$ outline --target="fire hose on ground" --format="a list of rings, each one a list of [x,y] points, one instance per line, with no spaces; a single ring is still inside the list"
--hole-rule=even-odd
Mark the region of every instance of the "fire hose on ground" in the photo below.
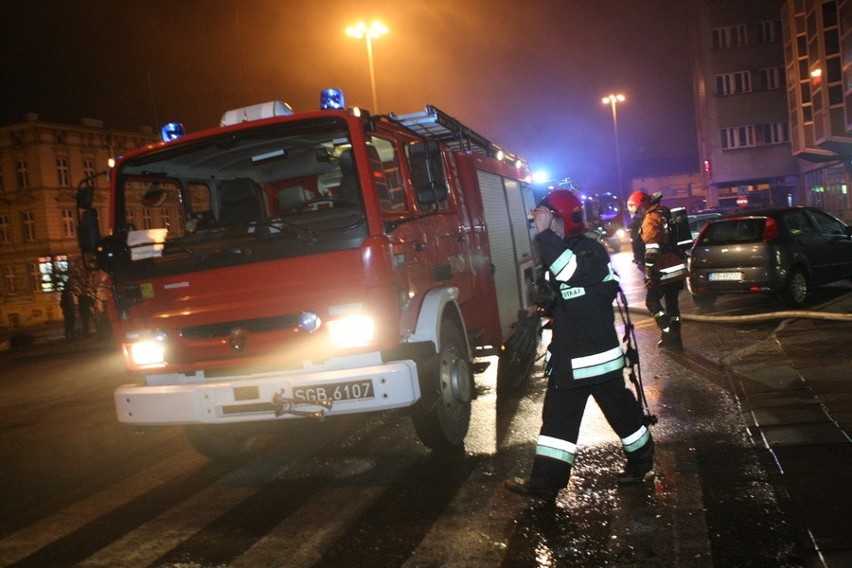
[[[693,321],[711,323],[729,323],[772,320],[779,319],[810,319],[840,321],[852,321],[852,313],[845,313],[803,310],[785,310],[758,314],[738,315],[729,316],[719,315],[681,314],[681,319],[685,321]],[[650,316],[646,307],[628,306],[630,311],[639,315]]]

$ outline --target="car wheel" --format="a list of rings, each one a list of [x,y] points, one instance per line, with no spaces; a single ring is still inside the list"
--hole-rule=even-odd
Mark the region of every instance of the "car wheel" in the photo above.
[[[807,279],[803,271],[799,269],[794,269],[789,276],[785,284],[784,295],[785,300],[791,307],[800,308],[805,304],[809,290]]]
[[[694,304],[701,309],[711,309],[715,302],[716,296],[709,294],[694,294],[692,297]]]

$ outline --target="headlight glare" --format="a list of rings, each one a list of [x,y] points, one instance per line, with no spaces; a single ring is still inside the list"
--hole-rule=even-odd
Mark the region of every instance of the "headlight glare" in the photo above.
[[[371,316],[363,315],[353,315],[329,321],[328,326],[330,340],[335,347],[345,348],[366,346],[371,343],[375,336],[375,324],[374,320]]]
[[[159,367],[165,364],[166,335],[161,331],[157,330],[149,333],[128,334],[126,341],[126,349],[130,362],[134,365],[141,368],[150,367]]]

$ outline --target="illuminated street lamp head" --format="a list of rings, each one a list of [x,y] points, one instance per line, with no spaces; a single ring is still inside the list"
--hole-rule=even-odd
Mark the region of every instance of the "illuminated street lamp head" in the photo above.
[[[360,40],[364,39],[366,44],[373,105],[372,110],[377,112],[378,106],[376,92],[376,87],[373,57],[372,40],[388,33],[388,28],[382,23],[374,20],[369,26],[362,21],[353,26],[348,27],[346,30],[347,35]]]
[[[356,23],[356,25],[347,27],[346,34],[357,39],[362,39],[367,38],[375,39],[388,33],[388,28],[383,24],[381,22],[375,21],[368,25],[364,21]]]
[[[611,94],[601,99],[603,104],[613,104],[617,102],[622,102],[626,100],[623,94]]]

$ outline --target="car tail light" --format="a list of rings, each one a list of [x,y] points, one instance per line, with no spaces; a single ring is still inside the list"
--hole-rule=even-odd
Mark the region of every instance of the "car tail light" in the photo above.
[[[779,231],[777,221],[772,217],[767,217],[764,228],[763,237],[763,241],[768,244],[779,236]]]

